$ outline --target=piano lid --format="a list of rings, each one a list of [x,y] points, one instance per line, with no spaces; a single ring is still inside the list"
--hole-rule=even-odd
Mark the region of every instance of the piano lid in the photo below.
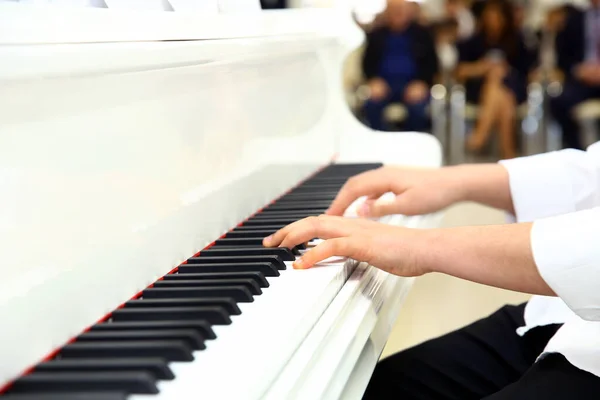
[[[281,38],[286,36],[311,35],[322,38],[327,36],[342,40],[352,47],[357,47],[362,39],[362,34],[353,23],[349,13],[334,9],[312,9],[272,10],[255,13],[238,13],[233,5],[224,6],[222,12],[184,9],[176,12],[120,8],[116,9],[109,9],[82,7],[62,7],[50,4],[31,6],[25,4],[6,2],[0,2],[0,44],[24,44],[122,42],[143,41],[230,39],[268,37]],[[179,0],[170,0],[175,8]]]

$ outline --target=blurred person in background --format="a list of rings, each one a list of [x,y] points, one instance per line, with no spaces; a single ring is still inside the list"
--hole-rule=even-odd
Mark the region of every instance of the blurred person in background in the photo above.
[[[473,14],[466,4],[464,0],[446,0],[445,5],[445,17],[454,19],[456,21],[458,28],[458,39],[464,40],[472,36],[475,30],[476,22]]]
[[[427,29],[414,21],[414,16],[411,11],[411,6],[406,0],[388,0],[386,9],[382,17],[383,25],[373,30],[367,34],[366,47],[362,61],[363,72],[368,82],[370,97],[364,107],[365,116],[370,127],[376,130],[388,130],[382,118],[384,109],[392,103],[402,103],[409,113],[402,128],[412,131],[426,131],[429,123],[426,110],[429,99],[430,88],[438,69],[438,63],[433,38]]]
[[[528,22],[528,10],[530,6],[530,0],[510,0],[512,6],[515,24],[516,29],[522,34],[526,46],[533,52],[537,52],[539,47],[539,39],[534,28]]]
[[[414,23],[415,22],[423,26],[429,26],[429,19],[421,6],[420,2],[407,0]]]
[[[562,71],[558,68],[557,61],[557,57],[555,45],[557,35],[564,27],[566,19],[572,7],[567,5],[555,5],[550,7],[545,13],[544,24],[537,33],[539,42],[538,57],[538,67],[531,73],[530,81],[541,81],[545,80],[551,82],[558,81],[562,82],[564,78]]]
[[[565,78],[562,92],[558,97],[551,99],[550,104],[551,113],[561,127],[563,138],[563,146],[571,148],[582,149],[579,126],[572,116],[573,108],[584,101],[594,98],[600,98],[600,0],[591,0],[589,8],[585,10],[571,9],[567,18],[564,28],[557,36],[555,42],[558,66]]]
[[[432,28],[435,40],[436,50],[438,57],[440,73],[440,80],[443,85],[451,85],[451,76],[456,67],[458,56],[456,46],[459,34],[459,26],[457,22],[454,18],[445,18],[433,24],[431,28]]]
[[[481,151],[488,141],[493,128],[497,127],[500,138],[501,154],[503,158],[513,158],[516,154],[515,127],[517,105],[527,99],[527,78],[532,62],[532,55],[525,45],[522,35],[515,26],[514,15],[511,4],[504,0],[488,0],[484,5],[478,25],[477,33],[471,38],[458,44],[459,62],[457,69],[457,79],[465,82],[467,101],[479,105],[480,109],[476,125],[467,142],[467,150],[475,152]]]

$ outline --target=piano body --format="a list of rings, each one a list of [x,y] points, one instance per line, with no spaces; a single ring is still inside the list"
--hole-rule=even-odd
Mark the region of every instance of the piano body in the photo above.
[[[252,245],[264,232],[303,216],[320,214],[348,176],[384,164],[435,167],[441,164],[440,144],[430,135],[419,133],[385,133],[370,131],[353,117],[344,102],[341,67],[345,56],[363,40],[348,14],[335,9],[292,10],[244,15],[170,12],[50,7],[0,3],[0,320],[0,386],[6,399],[360,399],[412,281],[346,259],[335,259],[309,271],[292,270],[289,253],[266,256]],[[398,215],[384,219],[386,223],[418,228],[437,227],[440,215],[408,217]]]

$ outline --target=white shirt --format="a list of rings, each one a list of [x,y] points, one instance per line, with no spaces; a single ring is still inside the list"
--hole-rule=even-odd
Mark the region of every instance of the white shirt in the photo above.
[[[518,329],[517,333],[521,335],[533,327],[556,323],[564,323],[546,347],[543,354],[554,352],[562,354],[573,365],[600,377],[600,141],[584,151],[570,149],[533,156],[501,161],[509,173],[510,188],[518,222],[534,221],[531,236],[531,246],[535,262],[542,277],[559,297],[534,296],[527,305],[525,312],[525,326]]]

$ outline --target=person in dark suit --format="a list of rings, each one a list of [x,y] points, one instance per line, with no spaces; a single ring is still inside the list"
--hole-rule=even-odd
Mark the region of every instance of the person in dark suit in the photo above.
[[[393,102],[400,102],[408,109],[408,116],[404,123],[404,130],[425,131],[429,122],[425,110],[429,100],[429,91],[438,69],[438,62],[433,38],[429,31],[414,20],[410,6],[405,0],[388,0],[384,18],[384,24],[368,34],[362,66],[370,91],[370,97],[364,107],[365,116],[370,127],[376,130],[387,130],[382,117],[386,106]]]
[[[534,60],[533,54],[526,46],[523,38],[515,24],[513,11],[510,3],[505,0],[489,0],[483,5],[476,35],[458,44],[459,62],[457,69],[457,78],[465,83],[467,100],[480,106],[477,124],[467,143],[468,150],[480,151],[488,140],[494,126],[497,126],[500,137],[500,145],[503,158],[512,158],[516,155],[515,122],[517,105],[527,98],[527,77]]]
[[[592,98],[600,98],[600,0],[590,0],[591,7],[586,10],[570,9],[564,29],[557,35],[555,43],[558,67],[564,76],[563,92],[557,97],[550,100],[550,109],[553,116],[561,126],[563,137],[563,146],[571,148],[582,149],[579,127],[572,115],[573,108],[580,103]]]

